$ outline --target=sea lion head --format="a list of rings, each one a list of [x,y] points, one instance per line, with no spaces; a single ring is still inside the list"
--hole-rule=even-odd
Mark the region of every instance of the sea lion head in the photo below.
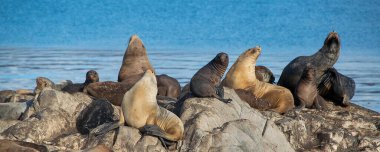
[[[95,70],[91,70],[87,72],[86,75],[86,79],[85,83],[88,83],[99,82],[99,78],[98,74]]]
[[[54,84],[55,86],[54,82],[53,82],[47,78],[45,77],[37,77],[36,80],[36,86],[34,90],[35,94],[37,94],[43,90],[45,88],[53,88]]]
[[[261,54],[261,50],[262,50],[260,46],[255,46],[257,47],[251,48],[249,49],[244,52],[241,56],[248,57],[249,57],[255,61],[256,61],[260,54]]]
[[[146,55],[146,50],[144,45],[141,39],[136,35],[132,35],[129,41],[127,50],[126,54],[129,56],[130,55],[137,56],[141,56]]]
[[[227,54],[223,52],[219,53],[217,55],[213,60],[215,63],[222,65],[227,67],[229,62],[229,59],[228,54]]]
[[[322,47],[326,48],[322,50],[327,51],[326,53],[330,53],[334,55],[338,55],[339,53],[341,44],[340,39],[338,33],[333,31],[334,32],[330,32],[326,38],[324,42],[324,46]]]
[[[157,86],[157,82],[155,74],[150,70],[148,70],[150,69],[146,70],[142,78],[138,81],[136,83],[131,89],[135,88],[139,90],[138,92],[140,92],[147,95],[148,94],[153,95],[157,95],[158,90]]]

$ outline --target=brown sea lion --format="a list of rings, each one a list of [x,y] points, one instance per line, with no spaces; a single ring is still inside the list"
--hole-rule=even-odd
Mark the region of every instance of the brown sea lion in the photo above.
[[[174,99],[178,99],[179,96],[181,92],[181,88],[179,83],[176,79],[169,76],[165,74],[161,74],[163,75],[156,75],[157,81],[158,92],[158,96],[164,96],[169,97]]]
[[[335,103],[339,105],[346,106],[348,106],[351,100],[355,93],[355,87],[356,89],[355,81],[351,78],[344,75],[340,73],[334,68],[329,68],[322,77],[321,79],[321,83],[319,84],[318,88],[320,95],[329,100],[331,100]]]
[[[314,54],[310,56],[301,56],[296,58],[289,63],[283,70],[278,82],[278,85],[285,87],[294,92],[297,85],[301,77],[303,70],[309,62],[316,70],[316,74],[317,84],[321,83],[321,77],[327,69],[332,68],[337,61],[340,53],[340,49],[341,43],[337,32],[330,32],[324,42],[324,44],[320,50]]]
[[[94,70],[89,70],[86,74],[86,79],[84,83],[80,83],[68,85],[63,88],[62,87],[62,91],[70,93],[83,92],[84,87],[85,87],[91,83],[98,82],[99,82],[99,77],[98,73]]]
[[[257,47],[249,49],[240,55],[237,60],[230,69],[227,73],[225,79],[221,82],[225,86],[236,90],[237,89],[250,90],[254,96],[265,101],[269,102],[262,106],[264,110],[269,109],[277,112],[282,114],[293,108],[294,108],[294,100],[292,95],[290,91],[283,87],[259,81],[256,77],[255,70],[256,61],[259,56],[261,52],[261,48],[257,46]],[[266,104],[269,107],[265,107]]]
[[[316,81],[316,69],[312,66],[309,63],[306,68],[304,70],[299,82],[298,83],[296,87],[295,94],[295,102],[298,107],[297,108],[297,109],[301,109],[305,107],[307,108],[311,108],[313,107],[317,109],[321,109],[325,108],[325,102],[326,102],[318,93],[318,91]]]
[[[161,107],[157,104],[156,98],[158,90],[156,77],[152,71],[148,69],[140,80],[129,90],[125,93],[121,107],[121,112],[120,121],[104,128],[95,131],[95,134],[103,134],[125,123],[129,126],[139,129],[143,134],[157,136],[161,141],[166,148],[167,141],[178,141],[183,139],[184,126],[180,118],[173,113]]]
[[[111,102],[113,105],[120,106],[124,95],[132,86],[134,84],[130,84],[123,82],[117,82],[108,81],[104,82],[100,82],[92,83],[88,85],[84,88],[83,92],[96,98],[97,99],[105,99]]]
[[[275,78],[271,70],[264,66],[255,66],[255,70],[256,78],[260,81],[269,83],[273,84],[275,80]]]
[[[74,84],[69,80],[67,80],[63,82],[60,84],[56,84],[52,81],[49,79],[45,77],[37,77],[36,80],[36,86],[34,90],[35,95],[36,94],[38,94],[45,88],[50,88],[61,91],[62,89],[63,88],[69,85],[70,85]]]
[[[135,83],[139,80],[146,70],[150,69],[148,70],[154,71],[153,67],[152,66],[149,61],[145,46],[144,45],[137,35],[132,35],[129,41],[129,43],[124,55],[121,67],[119,71],[118,80],[118,82],[126,81],[128,83],[133,85]]]
[[[217,53],[216,57],[198,71],[192,78],[190,82],[190,90],[193,96],[196,97],[207,98],[211,97],[212,98],[216,98],[221,101],[227,103],[231,102],[231,99],[223,99],[224,97],[224,91],[223,87],[220,83],[225,71],[228,66],[229,60],[228,55],[222,52],[218,54]]]

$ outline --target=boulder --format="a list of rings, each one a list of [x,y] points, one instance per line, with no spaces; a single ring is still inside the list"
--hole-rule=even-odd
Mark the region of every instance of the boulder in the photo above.
[[[335,106],[332,102],[328,102],[326,110],[304,109],[301,111],[296,111],[294,110],[289,112],[284,115],[280,115],[269,112],[261,112],[266,116],[274,120],[275,122],[284,133],[289,141],[297,151],[378,151],[380,148],[380,114],[376,112],[366,109],[351,103],[351,106],[345,108],[340,106]]]
[[[70,134],[77,131],[75,125],[75,121],[79,114],[92,100],[90,97],[82,93],[71,94],[51,89],[44,89],[41,93],[37,100],[34,101],[34,106],[39,108],[29,108],[31,109],[35,109],[35,112],[31,116],[23,121],[18,123],[11,127],[10,127],[1,134],[8,139],[24,141],[30,141],[36,143],[49,143],[56,138],[66,134]]]
[[[0,151],[3,152],[14,152],[18,151],[27,152],[48,152],[48,150],[45,146],[39,145],[33,143],[17,141],[8,140],[4,139],[0,139]]]
[[[116,141],[113,147],[113,150],[122,152],[127,151],[162,151],[162,152],[166,151],[164,147],[162,145],[160,141],[157,137],[147,136],[142,136],[139,131],[138,129],[126,126],[121,126],[119,129]]]
[[[225,88],[225,98],[229,98],[233,101],[227,104],[213,98],[190,98],[184,101],[181,111],[181,119],[185,125],[185,138],[182,145],[180,146],[180,150],[187,151],[294,151],[284,134],[277,127],[272,120],[269,120],[265,117],[257,110],[252,108],[245,102],[241,100],[232,89]]]
[[[28,106],[28,102],[9,102],[7,103],[0,103],[0,120],[15,120],[19,119],[22,114],[24,113]]]

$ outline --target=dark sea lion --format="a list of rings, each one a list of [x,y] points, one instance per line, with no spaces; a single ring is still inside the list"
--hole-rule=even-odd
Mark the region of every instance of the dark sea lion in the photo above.
[[[117,82],[108,81],[104,82],[98,82],[92,83],[88,85],[84,88],[83,92],[96,98],[97,99],[104,99],[110,101],[113,105],[120,106],[124,95],[132,86],[132,85],[127,83],[121,82]]]
[[[78,131],[82,134],[87,134],[93,129],[100,125],[104,124],[105,123],[114,122],[113,117],[114,110],[112,106],[108,101],[100,99],[101,100],[96,100],[94,101],[80,113],[76,121],[76,127]]]
[[[316,69],[316,74],[317,84],[321,83],[321,77],[327,69],[332,68],[337,61],[340,53],[341,42],[337,32],[330,32],[324,42],[324,44],[320,50],[314,54],[310,56],[301,56],[296,58],[289,63],[283,70],[278,82],[278,85],[283,86],[294,92],[298,82],[300,80],[303,70],[309,62]]]
[[[222,52],[218,54],[217,53],[216,57],[198,71],[192,78],[190,82],[190,90],[193,96],[196,97],[206,98],[210,97],[212,98],[216,98],[221,101],[227,103],[231,102],[231,99],[223,99],[224,97],[224,90],[222,85],[221,84],[221,79],[223,76],[225,71],[228,66],[229,60],[228,55]]]
[[[159,138],[165,147],[169,142],[166,141],[178,141],[183,139],[184,126],[180,118],[173,113],[164,108],[158,106],[156,99],[157,94],[158,90],[156,77],[152,71],[148,69],[145,73],[143,77],[129,90],[125,94],[121,106],[121,113],[119,122],[109,125],[96,131],[95,135],[103,134],[122,125],[126,124],[131,127],[139,129],[143,134],[155,136]]]
[[[149,61],[145,46],[144,45],[137,35],[132,35],[129,41],[129,43],[124,55],[121,67],[119,73],[118,78],[118,82],[127,81],[127,83],[132,84],[132,85],[138,81],[144,73],[145,71],[149,69],[149,70],[154,71],[153,67],[152,66]]]
[[[225,86],[236,90],[239,89],[248,90],[252,92],[252,98],[256,97],[260,99],[260,103],[253,104],[256,105],[262,109],[272,110],[281,114],[285,113],[294,107],[294,100],[292,95],[290,91],[283,87],[267,83],[260,81],[256,78],[255,66],[258,58],[261,53],[261,48],[257,46],[257,47],[249,49],[240,55],[237,60],[232,66],[228,72],[227,72],[226,76],[222,82],[223,86]],[[265,101],[268,102],[270,103],[265,103]]]
[[[256,78],[260,81],[269,83],[273,84],[275,80],[275,78],[271,70],[264,66],[255,66],[255,70]]]
[[[325,108],[325,103],[326,101],[319,95],[316,82],[316,69],[312,66],[309,63],[306,68],[304,70],[299,82],[298,83],[296,87],[295,94],[295,102],[298,107],[297,108],[297,109],[301,109],[305,107],[307,108],[311,108],[313,107],[317,109],[321,109]]]
[[[344,75],[340,73],[334,68],[329,68],[321,78],[321,82],[318,87],[319,91],[319,94],[329,100],[331,100],[337,104],[340,105],[344,106],[348,106],[351,100],[355,93],[355,87],[356,89],[355,81],[351,78]]]
[[[0,151],[3,152],[48,152],[48,150],[46,146],[44,146],[28,142],[19,141],[15,141],[4,139],[0,139]]]
[[[62,87],[62,91],[70,93],[83,92],[84,87],[85,87],[91,83],[98,82],[99,82],[99,77],[98,73],[94,70],[89,70],[86,74],[86,79],[84,83],[80,83],[68,85],[63,88]]]
[[[176,79],[169,76],[165,74],[161,74],[163,75],[156,75],[157,81],[158,92],[158,96],[164,96],[169,97],[174,99],[178,99],[179,95],[180,95],[181,89],[179,82]]]

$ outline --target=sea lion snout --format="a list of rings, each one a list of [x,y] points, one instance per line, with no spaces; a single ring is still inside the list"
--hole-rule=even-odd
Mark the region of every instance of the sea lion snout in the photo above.
[[[327,46],[331,48],[340,48],[340,40],[339,36],[337,32],[330,32],[326,39],[324,44]]]
[[[223,52],[219,53],[217,56],[217,60],[220,64],[224,65],[228,65],[229,61],[229,59],[228,54],[227,54]]]

